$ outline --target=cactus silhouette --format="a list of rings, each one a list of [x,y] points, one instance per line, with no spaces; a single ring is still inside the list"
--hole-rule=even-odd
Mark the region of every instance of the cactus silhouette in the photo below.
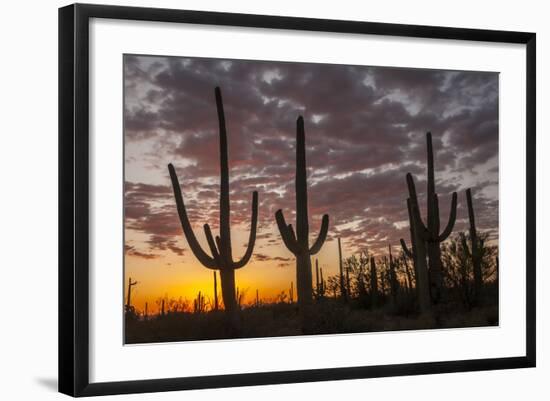
[[[413,265],[415,277],[416,289],[416,294],[418,301],[418,305],[421,313],[429,313],[431,309],[430,291],[429,284],[428,268],[426,260],[426,243],[422,236],[420,227],[416,221],[420,219],[420,215],[418,207],[418,203],[414,183],[409,173],[407,179],[409,194],[407,201],[407,205],[409,216],[412,249],[410,251],[407,247],[404,240],[401,240],[401,244],[406,255],[413,260]]]
[[[219,220],[220,234],[214,238],[209,225],[204,224],[204,231],[212,256],[204,251],[196,238],[188,218],[176,172],[172,164],[168,165],[178,212],[184,234],[191,249],[196,258],[207,268],[219,270],[224,307],[230,318],[230,323],[234,329],[238,329],[239,323],[238,308],[235,290],[235,270],[241,268],[247,264],[252,255],[256,237],[256,231],[258,215],[258,193],[254,190],[252,198],[252,215],[249,239],[246,251],[240,260],[234,262],[232,254],[230,223],[229,178],[227,137],[221,91],[219,87],[215,87],[215,94],[218,117],[219,129],[220,159],[220,209]]]
[[[131,295],[132,287],[138,284],[138,282],[136,281],[132,281],[131,277],[130,276],[128,283],[127,300],[126,307],[126,311],[129,312],[132,310],[131,299]]]
[[[205,310],[205,302],[204,295],[201,294],[201,291],[199,291],[197,296],[195,300],[194,301],[194,313],[196,314],[203,313]]]
[[[467,189],[466,192],[469,220],[470,225],[469,229],[471,245],[469,249],[465,242],[465,250],[471,258],[473,267],[474,285],[474,301],[475,303],[479,302],[482,295],[483,287],[483,281],[481,267],[481,261],[482,257],[481,253],[483,246],[483,242],[478,238],[477,233],[472,198],[471,189]]]
[[[427,226],[422,220],[414,186],[414,180],[410,173],[407,174],[407,180],[409,187],[409,192],[413,210],[414,225],[419,232],[421,240],[427,243],[429,263],[430,294],[433,302],[437,303],[440,300],[443,287],[443,277],[440,244],[448,238],[452,231],[456,220],[457,198],[456,192],[453,192],[449,217],[447,224],[444,230],[440,234],[440,221],[438,196],[435,190],[434,163],[432,141],[432,137],[430,132],[426,133],[427,147]],[[419,246],[417,238],[417,248]]]
[[[378,278],[376,265],[375,258],[371,256],[370,261],[370,287],[371,303],[371,307],[374,308],[377,306],[378,300]]]
[[[296,234],[291,224],[286,223],[282,210],[278,210],[275,215],[277,224],[283,241],[288,250],[295,255],[296,261],[297,293],[298,305],[302,315],[302,322],[307,324],[305,315],[312,302],[312,270],[310,257],[319,252],[326,239],[329,223],[329,215],[323,214],[321,228],[317,239],[311,247],[309,245],[309,231],[307,191],[307,183],[304,124],[302,115],[297,119],[296,148],[296,169],[295,180],[296,202]]]
[[[315,283],[316,281],[315,294],[318,299],[320,295],[320,285],[319,270],[318,259],[315,259]]]
[[[408,258],[404,251],[401,255],[402,264],[404,268],[404,270],[406,277],[407,289],[410,294],[412,291],[413,285],[413,281],[411,272],[409,267]]]
[[[214,309],[216,312],[219,308],[218,294],[217,287],[217,272],[215,271],[213,271],[213,275],[214,283],[213,282],[214,288]]]
[[[346,285],[344,277],[343,264],[342,254],[341,241],[340,237],[338,237],[338,245],[339,267],[339,273],[341,298],[345,302],[349,301],[348,300],[349,275],[349,273],[347,269],[346,270],[347,280],[346,280],[348,285]]]
[[[317,299],[319,299],[323,297],[325,293],[325,288],[324,283],[323,272],[322,268],[319,268],[318,259],[316,259],[315,262],[316,281],[316,285],[315,294]]]

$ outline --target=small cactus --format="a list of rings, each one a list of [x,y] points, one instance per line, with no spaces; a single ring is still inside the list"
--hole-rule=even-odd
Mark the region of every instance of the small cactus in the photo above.
[[[206,306],[205,302],[204,295],[199,291],[196,298],[194,300],[194,312],[195,314],[199,314],[205,312]]]
[[[127,301],[126,306],[126,311],[129,312],[132,310],[131,299],[131,295],[132,287],[138,284],[138,282],[136,281],[132,281],[131,276],[128,281]]]
[[[348,290],[349,286],[347,286],[346,285],[344,277],[343,264],[341,241],[340,237],[338,237],[338,245],[339,267],[339,272],[341,297],[344,302],[348,302]],[[346,270],[347,280],[347,284],[349,285],[349,273],[347,269]]]
[[[394,262],[392,254],[391,245],[388,245],[389,255],[389,277],[390,291],[393,298],[397,297],[396,296],[399,291],[399,282],[397,276]]]
[[[315,294],[317,299],[323,298],[324,294],[324,284],[322,268],[319,268],[318,259],[316,259],[315,262],[315,271],[316,285]]]

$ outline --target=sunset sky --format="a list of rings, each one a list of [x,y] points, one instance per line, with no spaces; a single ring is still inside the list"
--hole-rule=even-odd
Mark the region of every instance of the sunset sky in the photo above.
[[[146,300],[150,311],[156,312],[155,300],[161,297],[193,299],[199,290],[209,298],[213,294],[212,271],[200,265],[188,247],[177,214],[167,166],[171,161],[177,170],[189,217],[203,248],[209,253],[202,226],[207,222],[217,234],[219,205],[219,146],[214,87],[221,87],[228,130],[233,254],[236,261],[244,253],[249,233],[252,191],[259,191],[258,237],[251,262],[236,272],[237,285],[251,300],[258,288],[261,298],[269,298],[287,289],[295,278],[294,256],[283,246],[274,219],[275,210],[283,208],[287,221],[294,224],[295,196],[294,191],[296,118],[303,114],[305,122],[310,228],[310,244],[316,239],[322,214],[330,215],[329,236],[317,257],[326,277],[338,271],[337,236],[342,238],[344,257],[365,248],[380,256],[390,243],[398,254],[400,237],[409,241],[405,174],[410,171],[415,177],[420,204],[425,217],[426,131],[432,131],[435,156],[436,183],[443,227],[448,220],[451,192],[458,191],[457,232],[467,228],[466,188],[472,188],[478,228],[490,232],[493,241],[498,241],[498,73],[466,72],[338,65],[126,55],[124,59],[125,223],[125,275],[140,282],[133,289],[132,304],[141,310]]]

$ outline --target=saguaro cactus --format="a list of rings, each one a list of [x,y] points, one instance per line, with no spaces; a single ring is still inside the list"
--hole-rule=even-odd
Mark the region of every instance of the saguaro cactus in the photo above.
[[[348,288],[346,285],[344,277],[343,264],[341,241],[340,237],[338,237],[338,244],[339,266],[339,271],[340,287],[341,297],[344,302],[347,302],[348,298]],[[346,272],[348,280],[347,279],[349,285],[349,274],[346,268]]]
[[[422,220],[414,186],[414,180],[410,173],[407,174],[407,180],[409,187],[410,198],[413,203],[413,216],[415,220],[414,224],[419,231],[421,239],[427,243],[429,263],[430,292],[432,300],[436,303],[440,300],[443,287],[443,279],[440,244],[448,238],[452,231],[456,220],[457,196],[456,192],[453,192],[449,217],[447,224],[444,230],[440,234],[440,224],[438,196],[435,190],[434,164],[431,132],[426,133],[427,147],[427,226]],[[418,213],[415,212],[415,206],[418,211]]]
[[[126,311],[129,312],[131,311],[131,295],[132,287],[138,284],[138,282],[136,281],[132,281],[131,277],[130,276],[128,283],[127,300],[126,307]]]
[[[203,313],[205,310],[205,304],[204,295],[199,291],[195,300],[194,301],[194,313],[196,314]]]
[[[209,225],[204,224],[204,231],[212,256],[204,251],[196,238],[188,218],[176,172],[172,164],[168,165],[179,216],[184,234],[191,249],[196,258],[207,268],[220,271],[222,295],[224,307],[229,316],[234,328],[238,326],[238,308],[235,291],[235,276],[234,271],[246,265],[252,255],[255,242],[258,213],[258,193],[254,190],[252,198],[252,212],[251,225],[248,245],[245,253],[240,260],[234,261],[232,255],[230,224],[229,178],[227,137],[221,91],[216,86],[215,94],[218,117],[219,129],[220,157],[220,234],[214,238]]]
[[[324,288],[324,281],[322,268],[319,268],[318,259],[315,259],[315,269],[316,285],[315,294],[317,299],[319,299],[323,297],[325,292]]]
[[[470,250],[466,245],[465,249],[469,254],[472,260],[474,280],[475,302],[479,302],[482,295],[483,287],[483,281],[481,268],[482,256],[481,252],[483,245],[482,241],[478,238],[477,233],[472,198],[471,189],[467,189],[466,194],[470,226],[469,229],[471,244]]]
[[[309,246],[309,232],[307,190],[306,157],[305,152],[305,137],[303,116],[300,116],[297,120],[296,149],[296,169],[295,180],[296,202],[296,234],[290,224],[286,223],[282,210],[278,210],[275,215],[277,224],[283,241],[285,245],[295,256],[296,260],[297,294],[299,307],[303,314],[312,303],[312,270],[310,257],[319,252],[326,239],[329,223],[329,217],[326,213],[322,218],[322,222],[320,232],[312,247]]]

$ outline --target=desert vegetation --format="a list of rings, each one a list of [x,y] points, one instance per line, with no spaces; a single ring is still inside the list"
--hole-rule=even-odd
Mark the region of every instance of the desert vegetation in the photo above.
[[[207,223],[203,227],[210,253],[203,250],[196,237],[186,211],[182,189],[173,164],[168,165],[177,210],[183,233],[194,256],[205,267],[212,270],[213,298],[208,298],[199,290],[193,300],[163,297],[155,300],[157,312],[152,314],[146,302],[144,310],[137,310],[131,303],[132,288],[140,283],[129,278],[125,306],[126,325],[125,330],[126,343],[132,343],[317,334],[325,334],[498,325],[498,246],[490,244],[487,234],[476,230],[475,195],[469,188],[464,194],[468,212],[469,229],[464,232],[454,232],[458,203],[458,194],[453,192],[446,224],[441,230],[441,215],[434,171],[434,160],[431,133],[427,133],[426,212],[423,218],[413,174],[407,172],[403,182],[403,207],[407,207],[410,237],[401,239],[400,244],[387,244],[387,251],[374,253],[365,246],[355,254],[344,255],[342,245],[347,239],[335,233],[332,238],[338,242],[338,274],[326,276],[317,256],[331,232],[329,224],[330,209],[322,217],[320,231],[310,246],[305,128],[303,117],[296,119],[295,228],[287,222],[280,208],[273,216],[283,243],[295,258],[296,278],[274,298],[262,297],[258,289],[238,288],[234,271],[246,266],[254,252],[258,221],[258,192],[253,192],[249,239],[243,257],[234,261],[230,226],[230,201],[227,135],[221,91],[216,87],[215,94],[219,127],[220,171],[220,207],[219,234],[215,236]],[[245,296],[250,290],[255,296]]]

